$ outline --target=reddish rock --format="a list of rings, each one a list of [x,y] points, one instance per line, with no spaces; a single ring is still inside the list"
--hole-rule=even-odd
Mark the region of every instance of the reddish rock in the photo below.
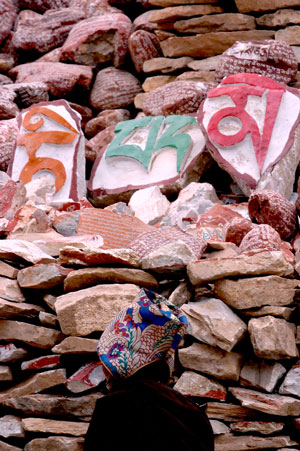
[[[9,35],[11,29],[12,29],[17,16],[17,9],[16,7],[11,0],[0,0],[0,44],[2,43],[5,38]]]
[[[68,7],[70,4],[70,0],[19,0],[19,6],[28,9],[35,11],[43,12],[49,9],[53,9],[62,8]]]
[[[108,14],[115,13],[120,13],[121,11],[116,8],[112,7],[107,1],[108,0],[69,0],[70,2],[70,7],[75,8],[77,7],[82,9],[85,13],[87,17],[91,17],[91,16]]]
[[[114,133],[115,125],[114,125],[107,127],[98,133],[91,139],[86,143],[85,150],[86,159],[92,162],[94,162],[99,154],[103,151],[106,146],[114,139],[115,135]]]
[[[19,108],[23,109],[28,107],[36,103],[49,100],[48,91],[49,89],[46,83],[39,82],[23,83],[15,83],[11,85],[7,86],[7,88],[16,94],[15,102]]]
[[[8,166],[13,153],[14,148],[16,144],[18,130],[17,119],[6,120],[0,121],[0,171],[7,171]]]
[[[274,228],[280,235],[282,240],[289,240],[295,235],[298,224],[295,205],[287,200],[284,196],[274,191],[268,190],[256,190],[251,195],[249,199],[248,206],[249,215],[252,221],[261,224],[267,224]]]
[[[158,38],[152,33],[148,32],[144,30],[138,30],[130,35],[128,42],[128,46],[130,55],[135,67],[137,72],[142,72],[144,62],[151,59],[159,56],[160,44]]]
[[[0,119],[9,119],[14,118],[18,115],[19,110],[16,104],[14,103],[16,96],[15,92],[11,91],[6,85],[0,87]]]
[[[60,266],[55,263],[50,263],[48,264],[39,264],[35,265],[19,270],[17,278],[19,284],[21,288],[42,289],[49,289],[63,284],[63,282],[67,275],[71,270]]]
[[[103,367],[100,362],[92,362],[82,367],[75,373],[70,377],[69,377],[65,383],[66,387],[73,393],[79,393],[96,387],[105,380],[105,376],[103,371]]]
[[[27,361],[22,362],[21,367],[22,371],[29,370],[38,370],[57,368],[60,364],[60,355],[50,355],[48,356],[44,356]]]
[[[272,250],[276,251],[281,249],[281,238],[278,232],[270,226],[266,224],[260,224],[262,225],[257,225],[248,232],[243,238],[239,247],[239,252],[247,252],[256,249],[268,250]]]
[[[90,137],[94,136],[99,132],[110,126],[115,126],[119,122],[124,121],[130,119],[130,114],[128,110],[124,109],[109,109],[101,112],[95,118],[91,119],[86,123],[85,128],[85,134]]]
[[[242,217],[234,217],[233,219],[224,226],[224,240],[227,242],[231,242],[239,246],[245,235],[252,230],[255,226],[255,225],[248,220]]]
[[[109,67],[98,72],[96,79],[91,91],[90,98],[90,105],[97,110],[101,110],[126,107],[132,104],[136,95],[143,90],[137,78],[130,73],[124,70],[120,70],[113,67]]]
[[[197,112],[198,108],[206,93],[205,89],[199,88],[196,82],[182,81],[175,81],[155,89],[148,94],[143,105],[143,110],[146,115],[165,115],[180,114],[182,115]]]
[[[59,47],[47,53],[39,58],[34,61],[36,62],[58,62],[60,61],[61,51],[61,47]]]
[[[18,209],[24,205],[26,200],[26,190],[22,182],[16,182],[9,180],[0,191],[0,218],[5,218],[9,220],[13,218],[16,213]]]
[[[70,61],[80,64],[96,65],[98,64],[112,61],[114,66],[118,67],[124,63],[125,58],[128,48],[128,40],[131,30],[132,24],[129,18],[125,14],[119,13],[114,14],[96,15],[80,22],[73,27],[69,35],[62,48],[61,60]]]
[[[151,32],[157,29],[157,24],[151,21],[150,20],[151,17],[153,12],[151,11],[147,11],[137,17],[133,22],[133,31],[139,30],[143,30]]]
[[[16,83],[29,82],[35,82],[37,81],[46,83],[49,88],[49,93],[54,97],[64,97],[76,87],[87,89],[90,87],[93,76],[92,68],[88,66],[74,64],[66,64],[57,62],[32,62],[14,67],[9,73],[11,76],[16,77]]]
[[[236,73],[249,72],[254,72],[258,74],[266,76],[278,82],[287,84],[293,80],[296,76],[298,68],[298,63],[292,48],[286,42],[278,40],[267,40],[261,41],[236,42],[234,45],[224,52],[216,69],[215,78],[219,83],[223,78]]]

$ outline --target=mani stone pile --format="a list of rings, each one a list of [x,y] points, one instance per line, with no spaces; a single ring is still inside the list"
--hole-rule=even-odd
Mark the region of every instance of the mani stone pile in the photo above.
[[[139,2],[119,0],[0,0],[0,416],[0,451],[80,451],[97,398],[105,394],[105,378],[96,353],[98,339],[111,320],[145,288],[159,293],[184,310],[190,325],[178,351],[171,387],[203,404],[215,434],[215,451],[274,450],[300,450],[300,311],[299,163],[300,159],[300,0],[143,0]]]

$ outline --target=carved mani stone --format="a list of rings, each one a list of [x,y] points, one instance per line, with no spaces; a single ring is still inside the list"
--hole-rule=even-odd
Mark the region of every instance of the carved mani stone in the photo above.
[[[198,180],[207,163],[207,156],[203,155],[205,143],[204,137],[198,126],[195,118],[191,116],[159,116],[153,117],[149,116],[137,119],[121,122],[115,127],[115,137],[108,147],[100,151],[94,165],[88,187],[95,203],[99,205],[106,205],[115,201],[128,199],[135,190],[157,185],[162,187],[164,194],[168,191],[175,192],[196,178]]]
[[[278,82],[287,84],[293,80],[296,76],[298,68],[298,63],[292,48],[286,42],[278,40],[259,41],[237,42],[231,47],[224,52],[216,69],[215,77],[218,82],[228,75],[245,72],[250,73],[254,73],[266,76]]]
[[[270,226],[266,224],[262,224],[255,227],[246,234],[241,242],[239,249],[240,252],[246,252],[250,251],[254,249],[271,250],[278,251],[281,247],[281,239],[279,233],[274,229]]]
[[[277,191],[287,198],[291,197],[295,173],[300,157],[299,127],[300,113],[300,99],[299,90],[293,89],[260,75],[244,73],[227,76],[218,87],[209,91],[198,112],[199,123],[207,137],[207,145],[216,161],[233,177],[245,194],[249,196],[252,189],[269,189]]]
[[[13,180],[20,180],[25,184],[38,177],[48,173],[54,177],[56,192],[52,201],[60,203],[71,199],[76,201],[85,196],[86,192],[85,173],[85,162],[84,139],[80,123],[80,116],[63,100],[37,104],[25,110],[18,116],[19,132],[17,139],[17,143],[8,172]]]

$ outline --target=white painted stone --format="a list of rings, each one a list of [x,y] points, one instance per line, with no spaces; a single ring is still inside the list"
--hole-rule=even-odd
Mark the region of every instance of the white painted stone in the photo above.
[[[164,245],[155,250],[146,256],[141,260],[141,265],[142,269],[147,270],[153,270],[159,272],[167,272],[170,270],[180,270],[184,268],[189,262],[197,259],[197,258],[190,246],[182,240],[178,240]]]
[[[7,438],[12,437],[24,437],[25,435],[21,420],[17,417],[12,415],[6,415],[0,418],[0,436]]]
[[[136,217],[148,224],[152,225],[160,221],[163,216],[166,215],[169,208],[170,203],[166,197],[161,192],[158,186],[153,186],[140,190],[136,191],[132,196],[128,205],[134,212]]]
[[[0,362],[3,363],[7,362],[11,362],[11,363],[16,361],[22,359],[27,356],[28,352],[28,351],[22,348],[18,348],[12,343],[8,343],[10,344],[1,345],[0,348]]]
[[[253,387],[264,390],[270,393],[273,392],[276,385],[279,380],[286,372],[284,366],[277,362],[276,363],[270,362],[263,360],[256,361],[250,360],[245,363],[242,369],[240,376],[240,384],[243,386]]]
[[[220,401],[226,401],[226,389],[219,383],[201,375],[190,371],[185,371],[180,377],[173,388],[186,396],[205,397],[210,398],[214,398]]]

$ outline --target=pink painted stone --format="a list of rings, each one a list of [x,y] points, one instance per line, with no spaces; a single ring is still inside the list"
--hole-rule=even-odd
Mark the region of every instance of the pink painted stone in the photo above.
[[[97,156],[105,151],[107,145],[111,143],[115,136],[114,131],[116,125],[112,125],[107,127],[103,130],[96,134],[93,138],[86,142],[85,151],[86,159],[94,163],[97,158]]]
[[[160,44],[158,38],[152,33],[142,30],[138,30],[130,35],[128,42],[128,46],[130,55],[135,67],[136,71],[140,73],[143,71],[143,63],[146,61],[159,56]]]
[[[65,383],[66,387],[73,393],[79,393],[96,387],[105,380],[105,376],[103,371],[103,367],[100,362],[91,362],[84,366],[83,366],[75,373],[70,377],[69,377]]]
[[[12,29],[17,16],[17,9],[16,7],[11,0],[0,0],[0,44],[2,43],[4,39],[8,36],[11,30]]]
[[[0,218],[5,218],[9,220],[13,218],[19,208],[21,208],[25,204],[26,200],[26,190],[22,182],[16,182],[10,179],[0,190]]]
[[[3,119],[11,119],[16,117],[19,111],[18,107],[17,106],[14,102],[16,97],[16,93],[14,92],[4,85],[5,86],[0,86],[0,120]]]
[[[246,195],[250,195],[252,189],[272,189],[289,198],[292,192],[295,173],[300,157],[300,143],[296,137],[295,130],[299,123],[300,117],[300,98],[299,91],[287,87],[261,75],[246,73],[227,76],[218,87],[209,91],[206,100],[202,103],[198,113],[199,124],[207,137],[207,145],[213,157],[235,180]]]
[[[237,42],[231,47],[224,52],[216,69],[216,81],[221,82],[223,78],[233,74],[247,72],[266,76],[278,82],[287,84],[291,82],[296,76],[298,68],[298,62],[291,46],[284,41],[276,40],[259,41]]]
[[[23,7],[24,8],[39,12],[43,12],[49,9],[54,9],[68,7],[70,4],[70,0],[19,0],[19,6]]]
[[[18,129],[17,119],[6,120],[0,121],[0,171],[7,171],[8,166],[13,153],[14,148],[16,144]]]
[[[152,15],[153,15],[153,11],[147,11],[136,17],[136,18],[133,23],[133,31],[139,30],[143,30],[151,32],[157,29],[157,24],[149,21]]]
[[[262,225],[257,225],[244,236],[239,247],[239,252],[241,253],[250,251],[256,249],[268,250],[272,250],[276,251],[281,249],[281,239],[279,233],[274,229],[270,226],[266,224],[260,224]]]
[[[130,119],[130,114],[128,110],[124,109],[108,109],[101,112],[94,118],[89,120],[85,126],[85,134],[90,137],[94,136],[99,132],[110,126],[116,126],[118,122],[124,121]]]
[[[23,111],[18,117],[19,129],[17,144],[8,172],[13,180],[21,180],[25,184],[47,172],[55,179],[55,193],[53,197],[53,202],[64,202],[71,199],[77,201],[86,195],[85,166],[84,139],[80,122],[80,116],[63,100],[37,104]]]
[[[132,26],[130,19],[124,14],[120,13],[113,14],[97,15],[81,21],[73,27],[69,35],[62,48],[61,60],[74,62],[80,64],[85,64],[94,65],[111,61],[116,68],[124,63],[128,47],[128,40]]]
[[[59,355],[50,355],[48,356],[44,356],[27,361],[22,362],[21,367],[22,371],[31,370],[41,370],[46,369],[57,368],[60,364],[60,360],[61,356]]]
[[[135,190],[157,185],[163,189],[163,193],[176,192],[191,182],[199,179],[209,161],[207,155],[203,153],[205,142],[203,135],[194,117],[190,116],[183,116],[173,115],[166,118],[163,116],[145,117],[119,123],[114,130],[115,136],[108,146],[100,151],[94,165],[88,186],[94,205],[105,206],[120,201],[127,201]],[[92,139],[97,140],[97,136]]]
[[[76,87],[86,90],[90,87],[93,76],[92,67],[83,65],[71,64],[66,64],[58,62],[34,62],[30,63],[24,64],[15,67],[8,72],[12,77],[16,77],[16,83],[29,82],[35,82],[37,81],[46,83],[49,88],[49,93],[54,97],[63,98]]]
[[[282,240],[289,240],[294,236],[297,230],[298,222],[295,205],[280,194],[274,191],[268,190],[256,190],[251,195],[249,199],[248,206],[249,215],[252,221],[261,224],[267,224],[274,228],[280,235]]]
[[[42,15],[37,15],[33,18],[28,18],[27,20],[19,21],[16,30],[13,35],[12,40],[12,45],[14,49],[26,51],[36,51],[40,53],[45,53],[63,44],[67,38],[69,33],[74,25],[78,22],[86,18],[85,13],[79,8],[61,8],[47,11]]]
[[[252,230],[255,226],[256,225],[252,223],[248,220],[244,218],[240,217],[235,217],[229,222],[225,225],[224,230],[224,238],[226,242],[231,242],[239,246],[245,235]]]
[[[97,110],[101,110],[127,107],[132,104],[136,95],[142,91],[142,88],[140,83],[136,77],[127,71],[118,69],[113,67],[109,67],[98,72],[90,96],[90,105]]]

